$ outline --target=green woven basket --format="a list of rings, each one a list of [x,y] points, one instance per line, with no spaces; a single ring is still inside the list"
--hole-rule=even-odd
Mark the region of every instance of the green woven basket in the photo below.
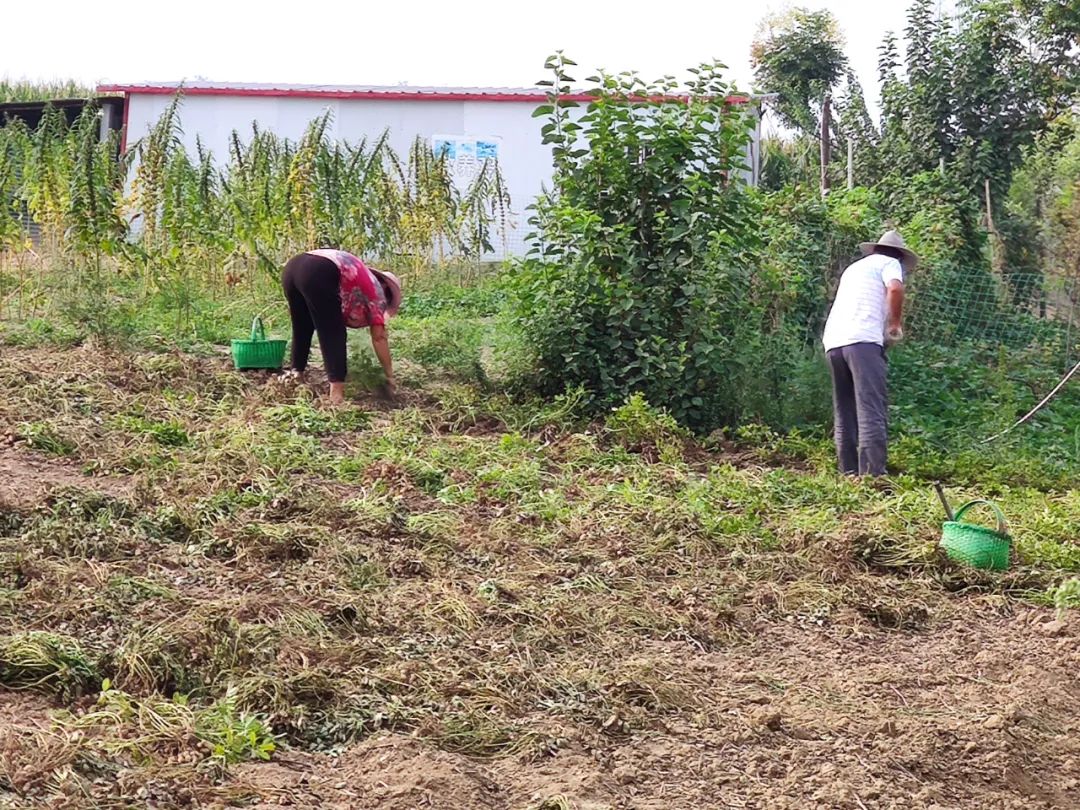
[[[286,347],[286,340],[266,339],[265,331],[260,317],[256,317],[252,324],[250,340],[232,340],[232,353],[235,367],[240,370],[247,369],[280,369],[283,361]]]
[[[1011,545],[1004,515],[996,505],[986,500],[974,500],[963,505],[955,512],[955,519],[944,523],[941,544],[948,557],[957,562],[977,568],[992,570],[1005,570],[1009,564]],[[985,505],[990,507],[997,519],[997,528],[993,529],[964,522],[961,519],[968,510],[979,505]]]

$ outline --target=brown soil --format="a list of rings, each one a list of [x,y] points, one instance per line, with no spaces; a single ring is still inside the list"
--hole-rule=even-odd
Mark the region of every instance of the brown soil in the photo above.
[[[74,488],[90,492],[96,492],[120,498],[130,496],[134,488],[132,480],[119,477],[92,477],[84,474],[77,465],[16,446],[0,445],[0,504],[22,509],[28,509],[38,505],[49,492],[62,488]]]
[[[638,716],[598,719],[573,703],[543,710],[543,699],[507,703],[506,722],[551,738],[546,752],[481,759],[437,749],[428,739],[453,744],[452,733],[378,734],[331,756],[281,747],[270,762],[233,766],[223,786],[185,765],[140,771],[134,762],[93,782],[105,792],[111,779],[124,797],[106,805],[79,793],[66,804],[34,799],[64,781],[78,788],[73,772],[98,768],[71,734],[55,732],[53,712],[60,704],[27,692],[0,691],[0,806],[127,807],[130,795],[155,807],[206,807],[233,800],[267,808],[495,809],[662,810],[685,808],[965,808],[1080,808],[1080,618],[1058,620],[1053,611],[994,596],[939,592],[928,608],[922,601],[930,592],[899,570],[878,577],[855,564],[854,537],[829,544],[811,537],[821,570],[805,587],[832,585],[851,591],[825,619],[774,610],[777,595],[801,583],[784,580],[783,562],[776,560],[775,576],[758,573],[762,599],[741,601],[729,635],[670,632],[658,619],[651,633],[629,633],[604,649],[591,645],[590,624],[564,604],[564,637],[553,611],[539,618],[556,628],[546,640],[584,668],[603,668],[611,704]],[[372,687],[352,679],[370,665],[364,643],[379,644],[380,622],[422,616],[434,598],[450,596],[477,615],[487,609],[471,595],[481,574],[466,572],[462,590],[423,578],[447,551],[403,530],[399,523],[436,506],[399,463],[375,460],[353,483],[309,481],[324,515],[310,516],[299,499],[275,501],[243,513],[210,540],[235,543],[234,558],[190,551],[182,539],[144,547],[105,547],[98,558],[22,561],[14,548],[12,569],[25,574],[22,612],[7,611],[10,632],[43,628],[86,638],[103,630],[102,590],[114,574],[134,585],[139,577],[166,585],[177,596],[135,599],[121,610],[164,632],[190,654],[200,650],[195,639],[221,617],[256,632],[299,605],[332,624],[371,595],[344,591],[335,577],[350,547],[304,540],[306,530],[338,527],[333,508],[382,483],[398,496],[406,509],[357,529],[342,516],[340,531],[385,568],[396,592],[373,605],[398,611],[348,630],[350,645],[294,635],[267,672],[334,675],[363,691]],[[17,446],[0,445],[0,509],[28,510],[43,504],[49,492],[66,486],[125,498],[136,494],[134,478],[86,476],[78,465]],[[515,615],[514,586],[528,587],[531,577],[570,580],[585,568],[573,559],[523,563],[512,537],[486,536],[492,508],[480,498],[472,511],[461,511],[461,536],[445,543],[508,561],[505,617]],[[585,529],[568,544],[576,551],[608,550],[607,570],[634,575],[633,551],[610,551],[621,542],[615,522]],[[378,676],[409,689],[427,665],[418,657],[378,668]],[[517,637],[491,622],[484,626],[493,645],[470,663],[498,662]],[[241,521],[283,525],[293,507],[301,515],[293,528],[280,534],[245,535]],[[453,656],[441,651],[448,703],[485,682],[465,683],[458,694]],[[685,599],[684,611],[707,631],[728,622],[707,619],[708,602]],[[749,467],[770,460],[724,445],[712,451]],[[142,695],[162,688],[158,681],[140,682],[141,670],[128,673],[124,687]],[[619,594],[605,591],[588,605],[602,611]],[[498,688],[532,671],[507,667]],[[403,404],[424,405],[423,394],[406,392]],[[889,607],[893,590],[905,589],[903,606]],[[707,466],[717,459],[702,450],[691,462]],[[281,381],[264,374],[264,396]],[[33,786],[39,793],[12,793],[10,786]],[[117,442],[110,457],[121,458],[128,445]],[[448,432],[487,428],[453,423]],[[791,563],[802,546],[790,538]],[[36,368],[60,362],[46,354]],[[768,556],[755,562],[768,573]]]
[[[765,808],[1068,808],[1080,806],[1080,700],[1078,624],[1058,622],[1047,610],[1027,609],[1009,617],[972,601],[973,615],[923,634],[785,625],[762,626],[756,639],[743,648],[702,654],[679,662],[707,682],[710,699],[700,723],[657,727],[646,733],[622,738],[573,739],[552,757],[530,762],[511,758],[485,762],[439,751],[407,737],[380,735],[335,756],[290,754],[272,763],[238,768],[236,778],[264,797],[263,807],[386,808],[512,808],[555,807],[559,797],[580,810],[726,807]]]
[[[47,727],[49,711],[54,707],[47,698],[34,692],[0,689],[0,737],[17,728]]]
[[[46,778],[56,764],[49,751],[42,750],[35,733],[49,729],[51,725],[50,713],[54,707],[46,697],[31,692],[0,689],[0,788],[10,784],[21,784]],[[0,789],[0,807],[15,807],[8,795]]]

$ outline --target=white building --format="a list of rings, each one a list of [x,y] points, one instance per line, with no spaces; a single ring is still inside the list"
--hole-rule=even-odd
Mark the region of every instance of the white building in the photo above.
[[[254,121],[264,130],[295,141],[302,136],[309,122],[329,111],[331,115],[330,137],[351,142],[377,137],[388,130],[391,148],[405,156],[417,135],[431,140],[436,147],[448,149],[461,174],[487,157],[497,157],[511,198],[514,217],[505,244],[509,254],[524,253],[525,211],[552,176],[552,156],[540,137],[543,120],[531,117],[536,107],[548,101],[542,88],[466,88],[278,85],[211,83],[184,83],[181,116],[184,146],[194,156],[196,137],[222,162],[227,154],[232,133],[236,131],[242,139],[250,137]],[[122,93],[124,97],[123,128],[125,142],[135,142],[156,123],[181,85],[173,83],[100,86],[101,93]],[[758,136],[756,132],[748,161],[750,182],[756,182],[758,166]],[[732,98],[732,102],[747,103],[747,97]],[[590,98],[582,96],[573,99],[586,103]]]

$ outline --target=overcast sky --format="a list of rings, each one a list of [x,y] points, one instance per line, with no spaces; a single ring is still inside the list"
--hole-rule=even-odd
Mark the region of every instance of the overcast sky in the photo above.
[[[732,77],[745,89],[752,81],[747,52],[762,14],[791,4],[745,0],[584,0],[543,3],[411,0],[384,2],[323,0],[244,2],[225,0],[171,0],[133,4],[97,3],[81,0],[6,3],[4,44],[0,51],[0,74],[8,78],[75,78],[87,83],[195,80],[295,83],[515,86],[532,84],[544,77],[543,60],[559,47],[581,64],[580,80],[593,68],[635,69],[650,79],[717,57],[730,67]],[[873,103],[877,96],[876,52],[886,30],[902,30],[909,0],[807,0],[796,5],[830,9],[837,15],[847,40],[847,52]]]

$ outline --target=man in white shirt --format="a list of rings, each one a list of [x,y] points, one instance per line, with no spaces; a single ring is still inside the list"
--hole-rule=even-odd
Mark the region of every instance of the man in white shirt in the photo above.
[[[891,229],[877,242],[863,243],[860,247],[865,256],[845,269],[825,327],[823,339],[833,383],[835,439],[840,470],[843,474],[880,476],[886,473],[887,447],[887,371],[884,348],[899,342],[903,336],[901,324],[904,295],[904,276],[917,265],[917,255],[906,247],[900,233]]]

